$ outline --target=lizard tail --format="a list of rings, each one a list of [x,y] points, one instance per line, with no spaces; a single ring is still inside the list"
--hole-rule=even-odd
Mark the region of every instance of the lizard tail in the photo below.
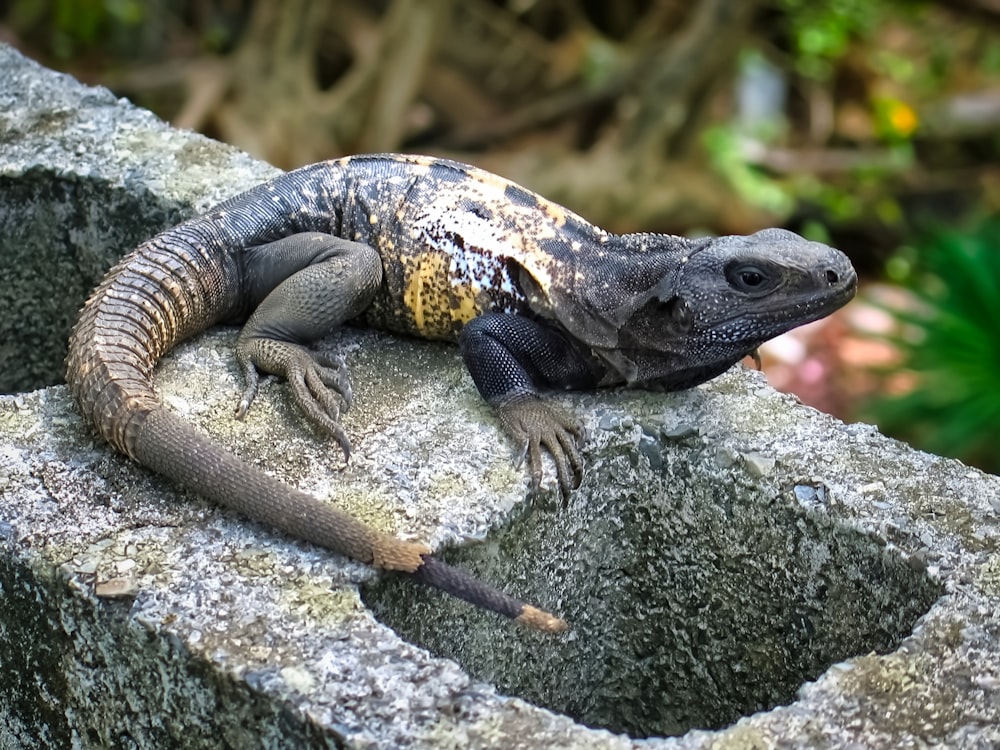
[[[549,632],[562,632],[567,628],[564,621],[544,611],[526,604],[475,578],[468,572],[452,567],[432,556],[425,545],[404,541],[374,529],[328,503],[293,488],[241,460],[223,449],[177,414],[161,406],[145,416],[139,429],[135,447],[136,458],[143,465],[247,517],[305,540],[381,569],[406,573],[416,580],[482,608],[495,612],[532,628]]]
[[[465,571],[451,566],[430,555],[423,555],[423,564],[409,575],[415,580],[438,589],[477,606],[497,613],[537,630],[555,633],[564,632],[567,628],[567,623],[556,616],[527,604],[486,584]]]

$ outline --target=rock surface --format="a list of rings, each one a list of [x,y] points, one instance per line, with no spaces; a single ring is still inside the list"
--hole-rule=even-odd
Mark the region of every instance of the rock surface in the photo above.
[[[325,343],[348,356],[357,400],[346,424],[356,449],[350,465],[301,423],[281,384],[269,383],[245,423],[229,418],[240,388],[231,353],[235,330],[216,330],[178,348],[159,368],[157,386],[168,403],[239,454],[297,486],[343,505],[373,524],[447,548],[447,557],[569,618],[573,631],[558,639],[529,633],[439,595],[249,524],[169,486],[93,440],[60,383],[66,332],[83,298],[112,260],[145,236],[276,172],[233,149],[172,129],[107,93],[52,73],[0,45],[0,248],[7,271],[1,291],[0,369],[8,395],[0,401],[0,747],[344,747],[495,748],[994,747],[1000,744],[1000,638],[999,479],[888,440],[867,425],[843,425],[770,390],[758,374],[737,369],[692,392],[670,395],[616,391],[561,397],[586,422],[588,475],[566,508],[551,490],[527,500],[525,479],[452,348],[365,331],[344,331]]]

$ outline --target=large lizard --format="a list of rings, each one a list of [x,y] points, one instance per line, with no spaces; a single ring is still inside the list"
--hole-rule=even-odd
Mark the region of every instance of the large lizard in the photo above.
[[[564,630],[562,619],[510,597],[432,556],[426,546],[379,533],[331,505],[274,479],[226,451],[162,404],[151,381],[157,360],[176,343],[219,322],[246,321],[235,347],[246,385],[236,416],[244,416],[256,394],[259,370],[285,377],[301,410],[349,454],[349,442],[338,417],[352,400],[344,362],[307,345],[348,321],[432,339],[456,340],[475,384],[526,456],[534,487],[541,481],[543,448],[554,459],[559,487],[565,495],[579,484],[583,469],[578,422],[540,399],[541,390],[648,384],[671,390],[691,387],[718,375],[772,337],[834,311],[854,296],[857,275],[841,252],[776,228],[745,236],[694,239],[658,234],[611,234],[514,183],[474,167],[442,159],[401,155],[366,155],[315,164],[282,175],[148,240],[115,266],[86,303],[70,339],[66,380],[85,418],[118,450],[154,471],[252,519],[379,568],[400,571],[471,602],[543,630]]]

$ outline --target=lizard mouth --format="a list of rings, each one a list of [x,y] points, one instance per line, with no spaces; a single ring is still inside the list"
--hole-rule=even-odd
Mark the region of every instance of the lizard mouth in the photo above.
[[[827,315],[846,305],[855,296],[857,289],[857,275],[852,267],[846,276],[841,276],[835,285],[831,284],[825,295],[819,297],[805,293],[800,301],[793,301],[785,310],[792,313],[801,313],[812,317],[801,322],[811,322]]]

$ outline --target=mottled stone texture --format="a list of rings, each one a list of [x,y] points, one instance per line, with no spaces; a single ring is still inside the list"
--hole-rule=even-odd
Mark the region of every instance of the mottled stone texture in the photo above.
[[[61,357],[74,313],[108,264],[143,237],[275,172],[230,148],[172,129],[102,90],[84,87],[0,47],[0,245],[6,273],[0,289],[0,374],[6,395],[0,401],[0,748],[333,747],[503,748],[992,747],[1000,744],[1000,567],[997,554],[1000,479],[909,449],[862,425],[844,425],[773,392],[756,373],[737,370],[689,393],[666,395],[617,391],[561,397],[588,425],[587,479],[565,508],[551,491],[526,501],[526,481],[452,348],[370,332],[343,332],[326,343],[349,358],[357,400],[346,425],[356,449],[350,465],[300,421],[281,384],[268,384],[245,423],[230,419],[240,388],[232,357],[233,329],[212,332],[182,347],[160,367],[157,384],[168,403],[246,459],[387,529],[447,547],[445,556],[567,617],[574,629],[562,638],[529,633],[439,595],[245,523],[167,485],[94,441],[61,385]]]

